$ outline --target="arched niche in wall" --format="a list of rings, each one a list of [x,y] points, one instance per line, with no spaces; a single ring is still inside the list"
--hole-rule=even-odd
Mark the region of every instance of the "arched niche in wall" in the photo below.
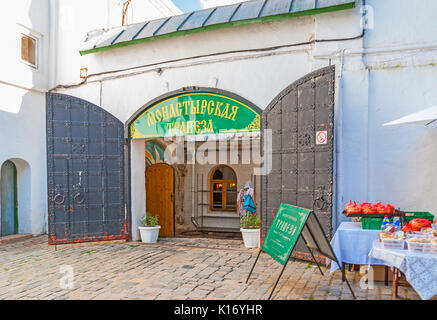
[[[14,163],[8,160],[1,165],[0,170],[0,236],[7,236],[18,233],[17,199],[17,171]]]
[[[0,176],[1,183],[0,190],[2,201],[1,207],[2,209],[2,221],[8,220],[10,224],[2,227],[2,235],[18,233],[31,233],[31,183],[30,166],[27,161],[17,158],[11,158],[3,163],[1,167],[1,175],[14,175],[11,181],[11,177]],[[6,219],[4,215],[11,210],[13,210],[14,220]],[[9,201],[6,205],[5,201]]]

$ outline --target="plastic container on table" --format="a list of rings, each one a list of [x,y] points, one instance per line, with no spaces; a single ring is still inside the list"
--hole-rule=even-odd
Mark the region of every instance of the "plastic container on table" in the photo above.
[[[428,238],[432,239],[430,238],[436,238],[437,236],[437,230],[431,229],[427,229],[422,233],[425,234]]]
[[[437,254],[437,239],[432,239],[431,242],[430,252],[436,254]]]
[[[407,240],[410,239],[414,238],[418,238],[422,239],[423,238],[427,238],[427,235],[425,233],[419,232],[415,232],[411,233],[407,233]]]
[[[431,242],[429,243],[425,243],[423,247],[423,252],[426,253],[430,253],[431,251]]]
[[[407,241],[408,251],[413,252],[430,252],[431,250],[431,242],[423,243],[425,242],[412,242],[411,239],[408,239]]]

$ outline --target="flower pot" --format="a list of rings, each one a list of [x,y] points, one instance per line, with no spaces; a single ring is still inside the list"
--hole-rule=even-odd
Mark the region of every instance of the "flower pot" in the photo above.
[[[242,233],[244,243],[247,249],[248,248],[258,248],[260,245],[260,229],[245,229],[241,228],[240,230]]]
[[[160,226],[158,225],[159,226],[149,227],[139,227],[141,239],[143,243],[156,243],[159,235]]]

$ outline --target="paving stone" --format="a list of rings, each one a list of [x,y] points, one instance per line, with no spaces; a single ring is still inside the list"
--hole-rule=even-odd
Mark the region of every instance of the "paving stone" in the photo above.
[[[0,299],[68,299],[72,300],[91,299],[101,300],[110,299],[134,300],[171,299],[175,300],[196,299],[212,300],[217,299],[267,299],[280,270],[272,266],[272,259],[263,252],[260,257],[256,268],[248,284],[244,283],[258,251],[246,249],[240,240],[231,240],[180,238],[166,238],[153,245],[145,245],[133,242],[87,243],[53,247],[47,245],[47,236],[37,236],[19,243],[0,244]],[[352,298],[346,284],[342,282],[340,273],[320,275],[315,265],[308,267],[308,262],[290,261],[273,296],[274,299],[304,300],[335,300]],[[391,287],[385,287],[383,283],[375,285],[375,290],[362,290],[359,285],[360,277],[357,272],[348,272],[348,278],[359,299],[384,299],[391,300]],[[60,287],[60,282],[65,273],[59,273],[62,265],[71,265],[74,271],[74,290],[65,290]],[[399,289],[400,299],[420,299],[413,289]]]

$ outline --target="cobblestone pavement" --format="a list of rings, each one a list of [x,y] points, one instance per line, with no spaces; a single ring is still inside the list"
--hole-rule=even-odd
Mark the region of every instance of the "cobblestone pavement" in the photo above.
[[[189,238],[163,238],[156,244],[151,245],[134,242],[119,242],[94,243],[54,246],[47,246],[47,236],[40,236],[17,243],[0,245],[0,299],[238,299],[267,299],[282,266],[263,253],[248,284],[244,283],[258,250],[245,248],[241,240],[228,240]],[[315,264],[300,262],[290,262],[284,272],[273,299],[333,300],[344,299],[352,299],[346,284],[341,282],[341,275],[339,271],[330,276],[326,266],[321,267],[326,276],[320,274]],[[358,299],[391,299],[391,288],[378,283],[373,290],[364,290],[360,288],[360,276],[358,272],[348,272],[348,278],[353,287]],[[74,289],[62,289],[60,285],[65,274],[60,272],[63,265],[72,266],[74,273]],[[418,295],[410,288],[399,287],[400,299],[419,299]]]

